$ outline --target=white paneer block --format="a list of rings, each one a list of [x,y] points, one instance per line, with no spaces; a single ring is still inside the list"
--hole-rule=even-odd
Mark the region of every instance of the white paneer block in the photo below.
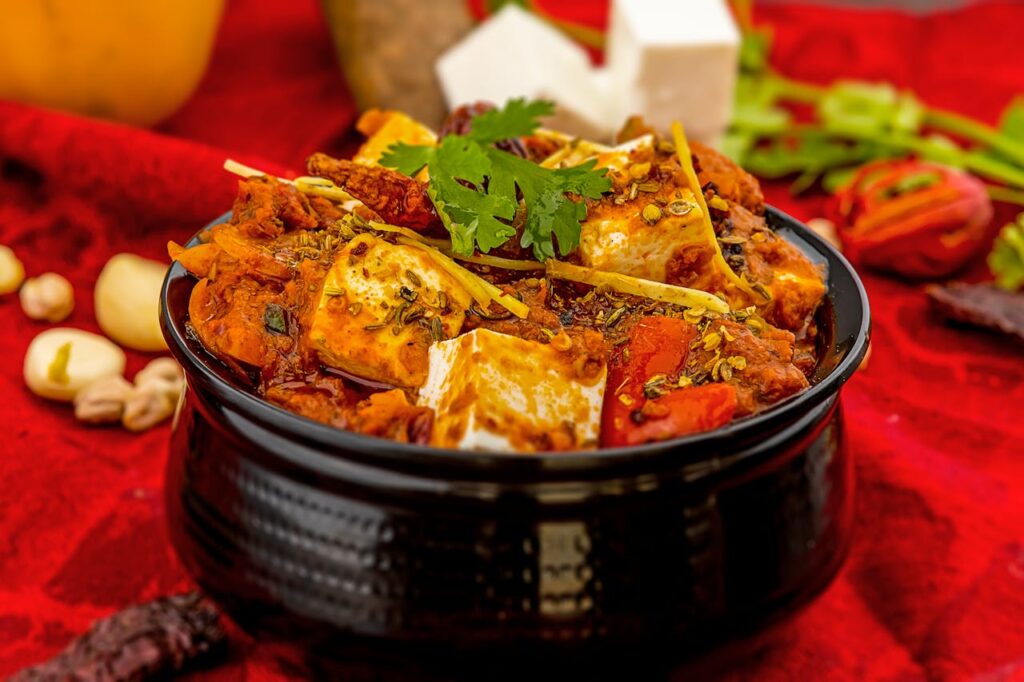
[[[606,64],[612,80],[611,119],[622,121],[631,114],[640,114],[659,131],[667,132],[674,120],[681,120],[689,136],[713,145],[726,130],[730,118],[738,64],[740,35],[725,0],[613,0]]]
[[[451,108],[481,100],[501,105],[511,98],[546,99],[556,102],[556,113],[544,122],[547,127],[598,141],[609,139],[613,131],[610,122],[604,81],[591,66],[588,54],[570,39],[537,17],[511,4],[482,23],[464,39],[446,52],[437,62],[437,72],[448,104]]]
[[[534,451],[544,449],[595,448],[598,441],[607,370],[603,366],[595,376],[579,377],[576,372],[573,353],[558,351],[551,345],[522,339],[484,329],[477,330],[430,346],[428,377],[420,390],[418,404],[435,409],[435,419],[431,444],[435,446],[482,451]]]

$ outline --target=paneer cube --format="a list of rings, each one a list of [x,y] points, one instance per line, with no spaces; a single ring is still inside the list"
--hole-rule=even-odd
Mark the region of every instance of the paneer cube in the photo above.
[[[703,214],[691,191],[666,182],[654,192],[635,191],[625,197],[609,195],[590,208],[586,219],[582,224],[579,251],[582,264],[593,268],[662,282],[666,281],[667,265],[679,249],[703,240]],[[649,165],[654,161],[651,136],[643,136],[597,156],[597,166],[607,168],[617,186],[635,184],[618,178],[628,178],[632,166]]]
[[[556,102],[556,113],[544,122],[549,127],[589,139],[602,140],[609,138],[613,131],[607,113],[606,79],[599,76],[585,51],[570,39],[538,17],[512,4],[508,5],[485,21],[438,60],[436,70],[450,108],[481,100],[500,105],[513,98],[546,99]]]
[[[392,244],[370,234],[360,234],[339,251],[325,280],[309,332],[310,341],[324,364],[360,377],[397,387],[414,388],[422,384],[428,372],[428,350],[434,339],[454,337],[460,332],[466,311],[472,300],[463,287],[422,250],[408,246]]]
[[[665,133],[674,120],[681,120],[691,137],[713,145],[726,130],[731,114],[739,51],[740,35],[725,0],[700,0],[693,2],[667,2],[663,0],[613,0],[606,58],[613,93],[611,119],[621,121],[631,114],[641,113],[647,122]]]
[[[595,448],[598,442],[601,410],[607,375],[606,365],[581,377],[572,351],[559,351],[551,345],[522,339],[484,329],[477,329],[469,333],[431,346],[429,374],[420,391],[418,404],[435,409],[435,419],[431,444],[440,447],[485,451],[509,451],[522,452]]]

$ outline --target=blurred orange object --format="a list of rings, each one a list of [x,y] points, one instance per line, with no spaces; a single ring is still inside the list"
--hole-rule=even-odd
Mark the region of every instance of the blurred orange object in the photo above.
[[[40,105],[142,126],[160,123],[184,103],[193,92],[205,70],[225,0],[145,0],[50,0],[46,2],[24,2],[20,0],[0,0],[0,98]]]
[[[993,208],[984,184],[976,178],[949,167],[927,162],[907,160],[893,161],[885,160],[866,165],[837,193],[835,202],[836,222],[845,253],[856,263],[911,278],[935,278],[954,274],[979,253],[989,237],[989,225],[993,216]]]

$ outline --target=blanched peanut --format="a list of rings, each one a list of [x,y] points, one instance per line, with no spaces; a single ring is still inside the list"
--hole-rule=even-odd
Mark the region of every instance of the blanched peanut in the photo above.
[[[176,403],[166,392],[163,380],[157,380],[140,387],[136,387],[128,398],[122,418],[122,425],[130,431],[141,431],[151,428],[173,414]]]
[[[90,384],[77,393],[74,399],[75,415],[77,419],[91,423],[111,423],[120,421],[124,412],[126,403],[134,390],[133,385],[121,376],[117,375],[104,378]]]
[[[166,357],[162,357],[153,360],[136,374],[134,381],[137,386],[141,386],[154,381],[163,381],[173,383],[179,383],[183,382],[183,374],[180,365],[172,358]]]
[[[25,281],[19,292],[22,308],[26,315],[35,320],[44,320],[50,322],[59,322],[67,318],[74,308],[74,291],[70,282],[65,278],[57,273],[49,272]]]
[[[113,340],[126,347],[144,351],[158,351],[166,348],[159,324],[159,300],[162,283],[167,270],[166,265],[123,252],[112,257],[102,270],[95,287],[95,314],[101,329]]]
[[[155,359],[136,374],[135,383],[127,398],[121,420],[126,429],[140,431],[150,428],[167,418],[173,413],[184,386],[184,378],[181,368],[175,360],[166,357]]]
[[[25,278],[25,272],[23,264],[17,257],[13,250],[6,246],[0,245],[0,294],[12,293],[18,290]]]
[[[86,386],[102,378],[123,375],[126,360],[124,352],[117,346],[102,336],[71,328],[53,328],[45,331],[36,336],[30,344],[25,357],[23,372],[25,382],[32,391],[41,397],[63,401],[70,401]]]

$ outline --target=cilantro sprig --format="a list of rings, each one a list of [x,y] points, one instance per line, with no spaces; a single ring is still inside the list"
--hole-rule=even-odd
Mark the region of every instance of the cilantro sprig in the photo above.
[[[521,245],[532,250],[535,257],[542,261],[556,255],[555,240],[559,254],[566,255],[578,246],[582,222],[587,215],[586,203],[573,197],[599,198],[612,187],[604,169],[594,169],[595,161],[568,168],[553,169],[545,168],[493,146],[495,142],[532,134],[540,125],[539,118],[553,113],[553,103],[513,98],[502,108],[489,110],[473,118],[467,135],[445,135],[436,147],[398,143],[389,147],[380,163],[412,177],[426,166],[430,176],[428,193],[452,239],[453,252],[470,256],[476,248],[485,253],[514,237],[517,230],[511,225],[521,197],[525,205],[525,222]]]

